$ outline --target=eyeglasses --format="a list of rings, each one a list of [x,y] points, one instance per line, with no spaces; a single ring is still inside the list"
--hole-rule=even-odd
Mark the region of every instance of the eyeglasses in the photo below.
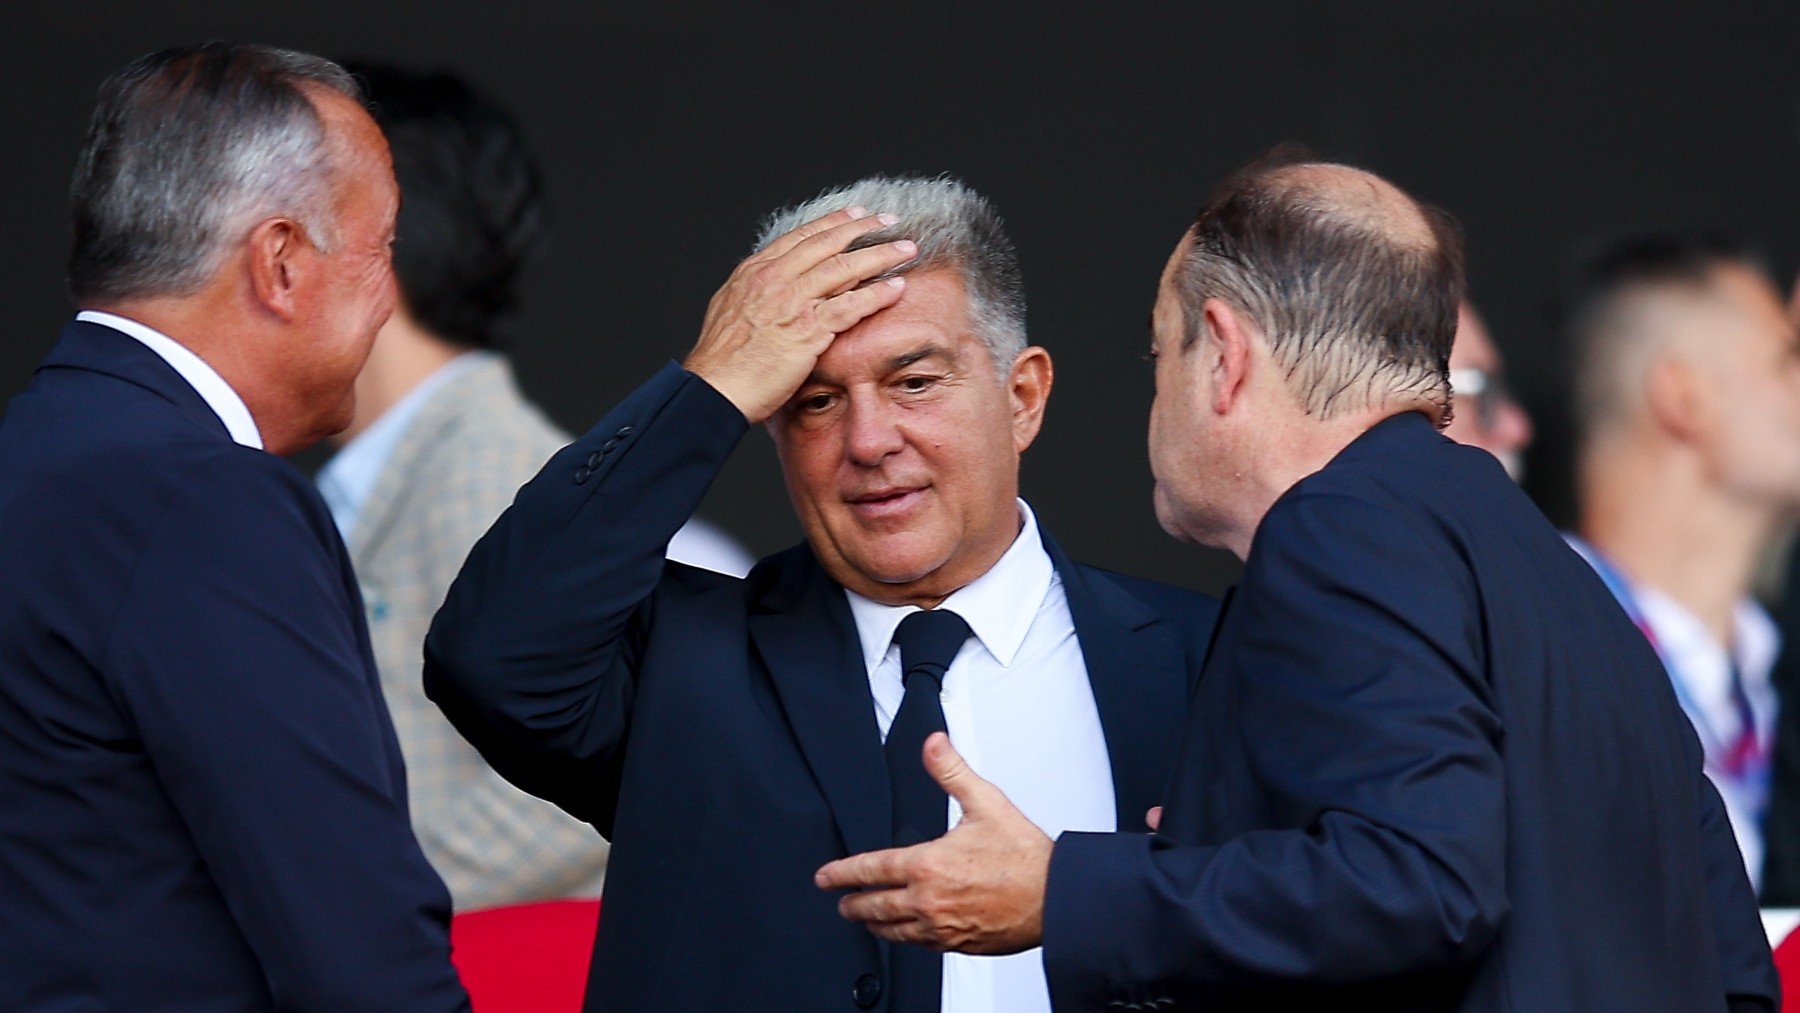
[[[1449,370],[1449,377],[1453,394],[1458,405],[1471,402],[1479,428],[1485,431],[1492,430],[1499,422],[1501,413],[1506,406],[1513,403],[1513,399],[1500,374],[1476,367],[1463,367]]]

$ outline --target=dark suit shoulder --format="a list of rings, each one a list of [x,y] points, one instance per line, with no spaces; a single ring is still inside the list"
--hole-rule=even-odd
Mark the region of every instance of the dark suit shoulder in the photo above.
[[[1075,566],[1079,568],[1086,579],[1107,581],[1154,613],[1160,619],[1183,631],[1184,635],[1204,641],[1212,633],[1220,608],[1220,600],[1209,594],[1154,580],[1077,562]]]

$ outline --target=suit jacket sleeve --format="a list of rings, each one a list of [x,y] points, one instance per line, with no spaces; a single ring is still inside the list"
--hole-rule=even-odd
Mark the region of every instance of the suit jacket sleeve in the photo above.
[[[663,548],[690,515],[748,425],[741,412],[703,380],[671,363],[580,438],[552,458],[474,548],[431,626],[425,645],[424,683],[427,694],[497,771],[525,790],[556,803],[609,835],[617,783],[635,692],[634,675],[650,620],[650,599],[664,572]]]
[[[1205,678],[1229,677],[1237,688],[1233,714],[1209,716],[1209,724],[1238,724],[1263,795],[1252,821],[1275,827],[1205,844],[1179,844],[1182,813],[1166,813],[1160,836],[1064,834],[1054,851],[1045,912],[1045,959],[1053,995],[1061,1005],[1079,1009],[1143,991],[1222,995],[1276,981],[1329,985],[1455,967],[1484,949],[1507,913],[1500,727],[1479,665],[1473,587],[1442,541],[1410,528],[1395,512],[1341,496],[1298,494],[1282,499],[1263,521],[1242,583],[1219,633],[1221,642]]]
[[[399,756],[357,622],[358,603],[327,515],[298,474],[277,459],[230,449],[187,478],[187,498],[170,508],[134,573],[109,637],[108,678],[233,917],[261,964],[277,1005],[287,1010],[466,1010],[466,998],[448,958],[449,897],[411,835]]]
[[[1708,893],[1712,902],[1724,990],[1731,1013],[1773,1013],[1781,1007],[1779,978],[1773,965],[1768,938],[1763,931],[1757,901],[1744,870],[1743,861],[1722,800],[1712,782],[1701,770],[1703,760],[1695,743],[1692,758],[1701,805],[1702,856]]]

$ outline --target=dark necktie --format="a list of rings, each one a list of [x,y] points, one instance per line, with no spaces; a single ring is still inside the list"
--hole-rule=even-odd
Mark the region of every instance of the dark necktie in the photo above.
[[[894,845],[907,846],[941,836],[947,829],[947,796],[923,766],[922,745],[929,733],[947,730],[940,698],[942,680],[949,665],[971,633],[966,621],[955,613],[939,609],[912,613],[902,621],[893,637],[901,652],[904,694],[885,743],[893,800]],[[891,945],[892,1013],[933,1013],[940,1009],[942,957],[934,951],[907,944]]]

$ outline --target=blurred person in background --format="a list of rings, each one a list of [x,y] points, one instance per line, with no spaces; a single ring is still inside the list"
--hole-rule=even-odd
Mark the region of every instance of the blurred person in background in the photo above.
[[[402,756],[382,696],[349,559],[324,503],[302,473],[280,458],[348,425],[354,381],[395,299],[390,249],[399,197],[386,145],[351,76],[320,57],[263,47],[213,43],[143,56],[103,83],[72,186],[74,233],[68,284],[80,310],[0,426],[0,789],[0,1010],[414,1011],[468,1009],[449,957],[449,897],[411,833]]]
[[[1512,396],[1504,378],[1504,362],[1476,308],[1466,300],[1460,306],[1457,328],[1449,360],[1449,375],[1453,393],[1453,419],[1442,432],[1455,441],[1493,453],[1516,483],[1523,474],[1523,454],[1533,439],[1533,424],[1521,405]]]
[[[351,61],[344,65],[363,83],[375,118],[388,139],[402,196],[394,258],[400,298],[356,381],[356,410],[338,451],[316,478],[355,563],[381,681],[406,760],[414,830],[460,911],[554,897],[599,896],[608,847],[592,827],[513,787],[492,770],[422,693],[421,648],[430,620],[470,548],[544,462],[570,440],[521,394],[507,359],[495,349],[500,325],[518,307],[521,277],[543,246],[546,220],[540,175],[516,122],[506,111],[452,74]],[[687,562],[742,575],[751,560],[724,535],[698,521],[676,533],[668,554]]]
[[[1572,543],[1587,558],[1655,649],[1705,750],[1706,770],[1722,795],[1752,883],[1760,885],[1764,858],[1763,818],[1770,799],[1771,751],[1779,707],[1770,672],[1780,646],[1776,624],[1750,594],[1760,559],[1800,508],[1800,349],[1780,292],[1758,260],[1736,241],[1712,235],[1649,235],[1618,240],[1598,250],[1574,271],[1561,301],[1565,342],[1575,356],[1578,521]]]
[[[1800,704],[1780,707],[1776,724],[1769,807],[1764,823],[1764,865],[1760,896],[1766,907],[1800,907]],[[1791,526],[1784,560],[1776,560],[1776,572],[1782,574],[1774,614],[1783,644],[1770,677],[1783,704],[1800,701],[1800,554],[1795,554]],[[1790,294],[1789,318],[1800,328],[1800,282]]]

